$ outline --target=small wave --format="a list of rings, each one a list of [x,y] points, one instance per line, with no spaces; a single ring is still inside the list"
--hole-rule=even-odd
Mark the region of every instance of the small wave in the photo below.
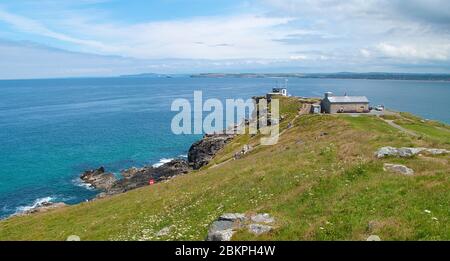
[[[161,158],[159,162],[152,165],[152,167],[157,168],[161,166],[174,160],[173,158]]]
[[[188,158],[188,155],[186,154],[182,154],[177,157],[181,158]]]
[[[25,212],[30,210],[35,209],[43,205],[43,204],[52,202],[55,199],[52,197],[42,197],[44,198],[39,198],[34,201],[31,205],[24,206],[20,206],[16,208],[16,213],[20,213]]]
[[[83,182],[80,178],[76,178],[72,180],[72,183],[76,186],[84,188],[90,190],[95,190],[95,188],[90,184]]]

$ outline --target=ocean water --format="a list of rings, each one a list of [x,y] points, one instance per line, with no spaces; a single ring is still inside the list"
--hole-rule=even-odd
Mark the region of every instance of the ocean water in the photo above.
[[[169,111],[174,98],[186,98],[192,100],[194,90],[202,90],[204,98],[247,98],[265,93],[277,84],[277,79],[212,79],[187,78],[102,78],[80,79],[24,80],[0,81],[0,214],[3,218],[46,201],[76,203],[92,198],[97,192],[81,184],[78,177],[85,170],[104,166],[110,171],[117,173],[128,167],[149,164],[160,164],[172,158],[185,155],[193,142],[200,139],[201,135],[173,135],[170,129],[171,118],[177,113]],[[291,95],[308,96],[321,96],[326,90],[338,94],[367,95],[373,105],[382,104],[394,110],[407,111],[432,119],[450,123],[449,101],[450,97],[450,82],[370,80],[299,79],[290,79],[288,88]]]

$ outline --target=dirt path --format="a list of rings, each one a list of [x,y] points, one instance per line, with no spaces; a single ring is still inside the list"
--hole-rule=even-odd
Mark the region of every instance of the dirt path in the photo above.
[[[411,135],[415,137],[416,137],[420,136],[414,132],[410,130],[406,129],[403,127],[393,122],[395,121],[391,120],[388,120],[380,118],[382,119],[382,120],[391,126],[407,134]]]
[[[279,133],[279,136],[283,135],[286,131],[293,127],[294,127],[294,123],[296,119],[302,115],[309,114],[309,113],[311,109],[311,105],[309,104],[303,104],[297,115],[289,122],[291,126],[292,127],[284,129],[283,131]],[[209,168],[215,168],[227,163],[231,161],[235,160],[233,156],[232,158],[218,164],[213,165]],[[261,145],[260,144],[256,144],[254,148],[255,148]]]

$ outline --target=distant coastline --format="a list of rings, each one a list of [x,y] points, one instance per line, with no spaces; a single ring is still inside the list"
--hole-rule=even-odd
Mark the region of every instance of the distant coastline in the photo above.
[[[381,80],[408,80],[431,81],[450,81],[450,74],[414,73],[363,73],[343,72],[338,73],[203,73],[190,75],[194,78],[301,78],[324,79],[358,79]]]

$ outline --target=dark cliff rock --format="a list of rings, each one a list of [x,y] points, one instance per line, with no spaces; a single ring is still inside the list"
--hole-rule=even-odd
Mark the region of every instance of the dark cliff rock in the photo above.
[[[81,179],[85,182],[102,191],[102,193],[97,197],[103,197],[107,195],[111,195],[125,192],[137,188],[148,185],[150,180],[152,179],[157,182],[182,174],[188,173],[191,169],[187,160],[177,159],[156,168],[149,166],[141,168],[137,168],[133,167],[129,169],[122,171],[123,178],[118,180],[115,178],[114,174],[105,172],[105,168],[101,167],[99,169],[86,171],[81,175]]]
[[[149,185],[150,179],[154,179],[156,183],[174,176],[187,173],[191,170],[187,161],[181,159],[177,159],[170,162],[166,163],[161,166],[156,168],[152,167],[145,167],[140,169],[132,168],[121,173],[125,177],[117,181],[105,192],[108,194],[114,194],[121,193],[137,188],[144,186]]]
[[[164,164],[158,167],[146,166],[142,168],[132,167],[121,172],[123,179],[117,179],[114,174],[106,172],[103,167],[93,170],[85,171],[80,177],[85,183],[89,184],[93,187],[102,191],[97,197],[98,198],[125,192],[130,190],[148,185],[152,178],[156,183],[181,174],[189,173],[193,169],[198,169],[207,164],[215,155],[222,148],[234,137],[234,135],[222,134],[215,134],[213,135],[205,135],[202,140],[195,143],[190,147],[188,155],[188,161],[181,159],[176,159],[170,162]]]
[[[103,190],[107,190],[111,188],[111,187],[116,181],[117,180],[113,173],[106,173],[104,167],[100,167],[100,168],[94,170],[90,170],[86,171],[82,174],[80,178],[86,183],[97,189]]]
[[[210,160],[214,157],[217,152],[221,149],[229,142],[233,139],[234,135],[224,134],[215,134],[211,135],[205,135],[201,140],[194,143],[190,148],[188,154],[188,160],[189,164],[194,168],[192,169],[198,169],[208,164]]]

